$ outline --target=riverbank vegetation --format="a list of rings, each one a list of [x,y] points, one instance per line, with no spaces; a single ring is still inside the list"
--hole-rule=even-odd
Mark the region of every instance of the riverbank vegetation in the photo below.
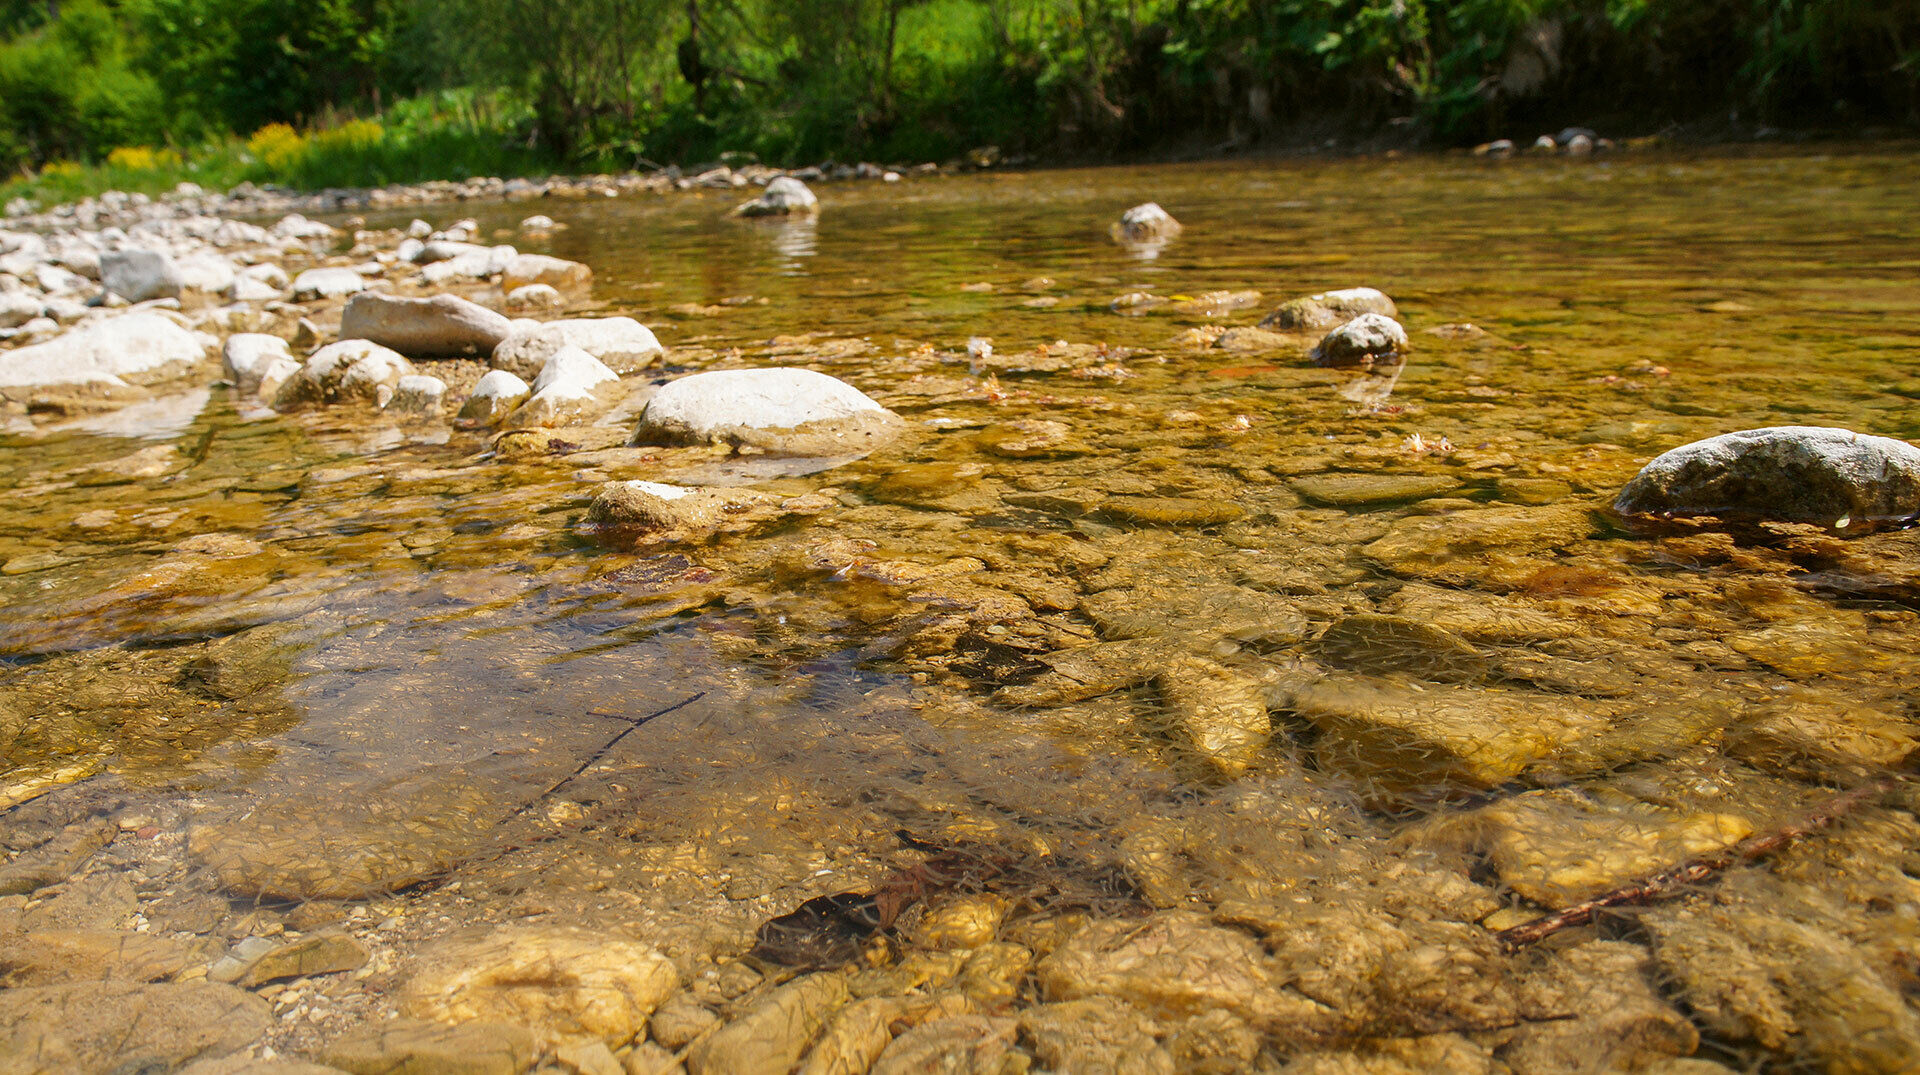
[[[783,164],[827,158],[946,159],[983,145],[1048,158],[1211,152],[1336,137],[1447,145],[1581,124],[1627,134],[1692,123],[1745,132],[1767,124],[1842,129],[1909,128],[1920,122],[1920,6],[1864,0],[576,0],[315,0],[0,0],[0,175],[13,177],[5,192],[55,200],[100,188],[159,190],[185,179],[216,186],[246,179],[307,187],[708,161],[733,152]]]

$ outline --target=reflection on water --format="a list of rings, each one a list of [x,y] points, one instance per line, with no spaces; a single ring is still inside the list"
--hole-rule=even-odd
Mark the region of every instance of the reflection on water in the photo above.
[[[763,924],[822,896],[885,914],[885,925],[794,947],[861,959],[818,980],[880,1028],[864,1060],[961,1032],[1050,1070],[1095,1070],[1116,1041],[1154,1070],[1591,1070],[1695,1053],[1719,1063],[1899,1070],[1920,1054],[1913,1009],[1915,799],[1900,782],[1823,834],[1665,901],[1509,954],[1497,931],[1820,813],[1839,791],[1905,772],[1918,742],[1911,675],[1920,668],[1920,536],[1800,527],[1627,529],[1603,508],[1650,454],[1712,432],[1792,422],[1917,437],[1920,295],[1907,153],[1485,162],[1457,160],[1109,169],[823,188],[819,220],[736,221],[727,194],[553,205],[552,252],[593,264],[598,305],[660,326],[669,369],[801,364],[847,379],[908,419],[911,434],[877,454],[807,464],[700,449],[625,447],[630,420],[509,441],[330,412],[285,419],[238,414],[220,392],[4,440],[0,518],[0,786],[19,863],[107,816],[126,829],[82,873],[143,879],[121,915],[93,926],[226,950],[242,938],[346,931],[369,949],[365,970],[304,978],[265,1041],[306,1053],[388,1012],[461,1020],[415,988],[469,926],[584,929],[657,947],[686,984],[638,1043],[713,1058],[675,1026],[748,1020],[783,970],[741,962]],[[1310,366],[1311,339],[1252,330],[1284,299],[1359,284],[1395,296],[1413,353],[1360,374]],[[768,497],[704,538],[603,548],[581,522],[599,483],[630,479],[747,487]],[[1150,258],[1105,238],[1114,215],[1152,198],[1187,226]],[[488,229],[512,225],[525,205],[464,206]],[[631,1026],[606,1044],[639,1056]]]

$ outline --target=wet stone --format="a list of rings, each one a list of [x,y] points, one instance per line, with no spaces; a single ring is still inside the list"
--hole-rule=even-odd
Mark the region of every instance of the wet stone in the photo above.
[[[368,962],[370,954],[365,945],[349,935],[338,933],[326,933],[305,937],[268,952],[250,966],[238,981],[241,986],[251,988],[276,980],[357,970]]]
[[[1553,909],[1588,899],[1671,866],[1725,849],[1752,834],[1753,826],[1746,818],[1731,814],[1671,811],[1635,804],[1602,804],[1568,791],[1527,792],[1481,810],[1478,818],[1489,827],[1490,860],[1504,883],[1522,896]]]
[[[691,1075],[783,1075],[792,1069],[835,1012],[849,1001],[846,979],[834,974],[812,974],[783,985],[693,1047],[687,1058]]]
[[[981,1015],[955,1015],[931,1021],[908,1031],[894,1040],[871,1069],[872,1075],[913,1075],[931,1071],[950,1072],[956,1075],[994,1075],[1020,1069],[1009,1064],[1020,1023],[1010,1018]]]
[[[1124,1075],[1171,1075],[1176,1069],[1173,1058],[1146,1028],[1151,1025],[1129,1006],[1102,998],[1038,1005],[1021,1013],[1019,1020],[1020,1031],[1041,1064],[1053,1071],[1101,1071]]]
[[[398,1019],[389,1023],[369,1026],[353,1031],[329,1044],[320,1056],[327,1065],[357,1075],[521,1075],[538,1055],[533,1035],[523,1028],[506,1024],[474,1022],[453,1026]]]
[[[1104,501],[1099,508],[1100,514],[1115,521],[1153,526],[1174,527],[1205,527],[1234,522],[1248,513],[1243,506],[1226,501],[1171,497],[1114,497]]]
[[[1316,503],[1342,507],[1394,503],[1440,496],[1460,488],[1460,481],[1442,476],[1347,473],[1325,473],[1294,478],[1288,484],[1293,490]]]
[[[250,1044],[272,1022],[267,1002],[230,986],[204,982],[151,984],[97,982],[20,988],[0,991],[0,1054],[28,1071],[104,1071],[169,1070],[196,1058],[225,1056]]]

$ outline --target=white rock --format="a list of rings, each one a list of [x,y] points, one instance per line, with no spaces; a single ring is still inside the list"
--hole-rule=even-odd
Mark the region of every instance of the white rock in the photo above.
[[[46,309],[46,302],[37,292],[22,291],[0,292],[0,328],[13,328],[24,324],[28,321],[42,316]]]
[[[284,291],[291,286],[290,276],[279,264],[264,262],[239,270],[240,276],[259,281],[280,291]]]
[[[584,288],[590,285],[593,273],[590,267],[582,263],[536,254],[520,254],[512,259],[503,269],[502,289],[510,291],[527,285],[544,284],[557,288]]]
[[[222,346],[223,377],[235,385],[238,391],[246,395],[254,395],[260,391],[261,378],[269,363],[276,359],[284,359],[298,366],[283,338],[274,335],[257,333],[239,333],[228,338]]]
[[[237,275],[231,263],[225,257],[210,253],[199,253],[176,259],[175,264],[182,287],[208,294],[219,294],[229,291],[235,282]]]
[[[254,277],[246,275],[236,275],[226,294],[231,299],[242,302],[269,302],[284,298],[284,291]]]
[[[535,232],[552,231],[555,227],[555,222],[550,218],[544,215],[534,215],[526,218],[521,222],[520,227],[523,231]]]
[[[510,336],[494,350],[491,361],[493,368],[508,370],[523,378],[536,378],[548,360],[564,347],[577,347],[596,357],[616,372],[631,372],[649,365],[663,351],[652,331],[630,317],[610,317],[595,319],[570,319],[547,322],[531,332]]]
[[[1310,355],[1318,364],[1328,366],[1351,366],[1367,364],[1374,359],[1405,354],[1409,349],[1408,337],[1403,326],[1393,319],[1377,313],[1367,313],[1354,318],[1327,333]]]
[[[326,224],[310,220],[297,212],[284,217],[270,229],[270,234],[276,238],[282,239],[305,240],[330,238],[338,234],[336,229]]]
[[[295,301],[311,301],[317,299],[339,297],[358,293],[367,287],[365,278],[351,268],[315,268],[301,272],[294,280],[292,285]]]
[[[425,243],[416,238],[408,238],[401,241],[395,251],[396,260],[412,263],[418,263],[425,249]]]
[[[856,454],[873,449],[897,436],[902,426],[898,417],[852,386],[821,373],[794,368],[702,372],[667,383],[651,398],[642,414],[636,440],[645,443],[729,443],[760,448],[776,454],[815,456]]]
[[[307,359],[298,376],[287,382],[273,398],[272,406],[277,410],[288,410],[312,403],[366,402],[378,407],[387,405],[402,377],[416,373],[415,368],[399,353],[365,340],[342,340],[322,348]]]
[[[103,286],[110,292],[135,303],[162,297],[177,297],[183,286],[181,275],[173,261],[165,253],[147,249],[126,249],[107,252],[100,256],[100,269]]]
[[[438,285],[461,279],[486,279],[502,271],[518,253],[511,245],[491,248],[475,248],[446,259],[427,264],[421,271],[422,278],[429,284]]]
[[[438,356],[489,355],[511,333],[511,323],[502,315],[456,295],[439,295],[428,298],[404,298],[369,291],[356,294],[344,308],[340,331],[340,339],[367,339],[411,356]]]
[[[1170,238],[1179,234],[1182,229],[1180,223],[1155,202],[1147,202],[1126,211],[1111,230],[1115,238],[1124,242],[1145,242],[1153,240]]]
[[[567,346],[555,351],[532,382],[533,392],[538,393],[552,387],[561,386],[587,391],[600,384],[619,380],[619,375],[593,355],[576,346]]]
[[[531,389],[524,380],[510,372],[495,369],[481,377],[459,415],[463,422],[482,425],[497,424],[531,395]]]
[[[53,340],[0,353],[0,387],[103,383],[112,386],[163,380],[169,371],[204,360],[208,342],[161,313],[138,310],[76,328]]]
[[[744,216],[758,216],[816,212],[818,208],[817,196],[800,180],[790,176],[781,176],[771,181],[761,196],[736,207],[735,213]]]
[[[259,381],[253,393],[258,399],[269,401],[275,399],[284,385],[302,372],[303,365],[297,358],[289,357],[270,357],[255,371]]]
[[[409,225],[407,229],[407,237],[416,240],[423,240],[432,234],[435,229],[426,221],[416,218]]]
[[[530,284],[510,290],[505,297],[505,305],[511,309],[547,309],[561,307],[564,303],[564,298],[555,287],[545,284]]]
[[[415,374],[402,377],[396,384],[393,397],[386,407],[387,411],[425,415],[439,414],[447,386],[439,377]]]

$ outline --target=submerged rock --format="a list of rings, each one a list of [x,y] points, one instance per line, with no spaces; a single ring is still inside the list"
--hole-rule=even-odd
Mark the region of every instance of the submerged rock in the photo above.
[[[596,525],[644,531],[670,530],[692,535],[710,533],[721,528],[729,516],[766,502],[768,497],[748,490],[692,488],[645,481],[612,481],[600,488],[588,509],[588,520]]]
[[[493,350],[491,364],[494,369],[508,371],[524,379],[536,378],[551,357],[564,348],[575,347],[585,351],[616,372],[625,373],[644,368],[658,359],[663,349],[654,334],[646,327],[628,316],[594,319],[570,319],[548,322],[528,331],[508,336]]]
[[[0,991],[0,1052],[9,1071],[38,1072],[170,1071],[197,1057],[221,1057],[247,1046],[272,1023],[268,1002],[232,986],[207,982],[140,984],[117,982],[88,982]]]
[[[1332,367],[1369,367],[1377,361],[1404,355],[1409,349],[1409,341],[1404,328],[1392,318],[1379,314],[1367,313],[1354,318],[1329,332],[1311,352],[1311,357],[1317,365]]]
[[[519,1075],[527,1069],[539,1052],[533,1035],[522,1027],[499,1023],[468,1023],[457,1027],[412,1020],[397,1020],[354,1030],[328,1045],[320,1056],[330,1067],[357,1075],[389,1075],[407,1073],[442,1075]]]
[[[687,444],[724,443],[780,455],[813,456],[855,455],[873,450],[898,437],[904,425],[898,417],[849,384],[819,373],[793,368],[701,372],[666,384],[646,405],[634,441],[643,444]]]
[[[1238,776],[1245,772],[1266,745],[1272,733],[1263,684],[1210,661],[1188,658],[1174,661],[1155,678],[1170,720],[1196,751],[1225,776]]]
[[[207,341],[160,313],[137,310],[73,330],[46,342],[0,353],[0,388],[63,385],[102,385],[124,387],[130,384],[150,384],[177,376],[206,357]]]
[[[144,302],[150,299],[178,297],[183,287],[182,275],[171,259],[161,252],[144,249],[126,249],[101,253],[99,261],[101,283],[107,291],[132,303]]]
[[[1548,907],[1558,908],[1587,899],[1681,862],[1724,849],[1752,834],[1752,825],[1743,817],[1728,814],[1686,813],[1633,804],[1605,803],[1569,790],[1524,792],[1479,811],[1478,818],[1486,825],[1490,858],[1503,883],[1522,896]]]
[[[686,1059],[691,1075],[784,1075],[792,1070],[831,1016],[850,999],[846,979],[836,974],[818,973],[798,978],[773,991],[737,1018],[693,1046]]]
[[[365,339],[406,355],[419,357],[488,355],[512,333],[512,323],[502,315],[456,295],[438,295],[428,298],[403,298],[376,292],[361,292],[350,300],[342,313],[340,339]]]
[[[1393,300],[1381,291],[1367,286],[1325,292],[1292,300],[1280,306],[1259,323],[1261,328],[1300,331],[1317,331],[1335,328],[1359,316],[1371,313],[1395,319],[1400,315]]]
[[[788,176],[782,176],[772,180],[761,196],[736,207],[735,214],[749,217],[818,212],[818,198],[801,180]]]
[[[1736,432],[1686,444],[1654,458],[1621,490],[1613,509],[1624,514],[1720,515],[1826,524],[1903,517],[1920,511],[1920,450],[1903,441],[1828,427],[1779,426]]]
[[[672,963],[652,947],[624,938],[577,928],[533,925],[500,927],[441,939],[420,953],[421,968],[407,982],[400,1002],[404,1014],[443,1023],[500,1022],[531,1028],[548,1044],[588,1035],[617,1048],[645,1031],[649,1015],[679,988],[679,976]]]
[[[1117,241],[1133,243],[1167,239],[1179,235],[1182,229],[1182,225],[1157,203],[1149,202],[1128,209],[1113,226],[1110,232]]]

